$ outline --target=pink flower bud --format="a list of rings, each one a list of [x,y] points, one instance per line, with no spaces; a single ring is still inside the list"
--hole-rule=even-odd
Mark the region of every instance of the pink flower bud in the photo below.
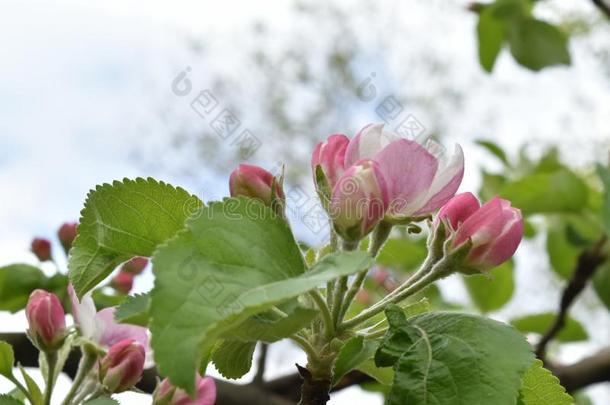
[[[46,261],[51,260],[51,244],[49,240],[42,238],[34,238],[31,243],[31,250],[37,257],[41,261]]]
[[[345,240],[358,241],[370,232],[379,221],[384,216],[388,202],[388,195],[386,183],[377,163],[371,160],[364,159],[348,169],[333,188],[330,207],[330,213],[335,229]]]
[[[122,271],[134,274],[134,275],[138,275],[142,273],[148,264],[148,259],[144,257],[135,257],[130,260],[122,265],[121,270]]]
[[[133,287],[134,278],[134,274],[129,272],[124,271],[120,271],[111,281],[111,285],[114,289],[123,294],[128,294]]]
[[[77,234],[77,224],[73,222],[69,222],[71,223],[66,223],[62,224],[58,231],[58,237],[66,253],[68,252]]]
[[[163,404],[170,405],[214,405],[216,398],[216,390],[215,381],[211,378],[208,377],[204,378],[197,376],[196,385],[197,390],[195,398],[191,398],[186,392],[171,385],[171,384],[167,378],[160,383],[153,395],[153,405],[159,405]]]
[[[240,164],[238,168],[231,173],[229,182],[231,197],[243,196],[258,199],[265,203],[267,206],[271,206],[273,198],[272,191],[274,183],[276,188],[275,193],[280,199],[284,199],[284,194],[283,190],[274,176],[269,172],[257,166],[245,164]]]
[[[350,139],[346,135],[340,134],[336,134],[328,137],[327,141],[318,143],[316,146],[312,155],[311,163],[314,180],[317,184],[316,173],[316,167],[320,165],[331,191],[345,171],[344,160],[345,153]]]
[[[515,252],[523,236],[523,223],[521,211],[511,206],[509,201],[496,197],[480,207],[477,199],[470,193],[465,193],[456,196],[447,203],[439,212],[436,222],[444,219],[449,227],[454,233],[452,247],[458,248],[470,239],[472,246],[466,258],[465,265],[480,271],[485,271],[497,266],[511,258]]]
[[[61,344],[66,334],[65,314],[60,301],[56,295],[40,289],[35,289],[30,296],[26,308],[26,315],[29,325],[28,332],[30,336],[38,345],[43,350],[50,350],[58,348]]]
[[[370,293],[366,290],[362,289],[357,292],[357,293],[355,297],[356,301],[361,304],[365,305],[369,305],[371,302],[371,297]]]
[[[114,393],[122,392],[134,386],[140,379],[142,375],[145,359],[145,351],[142,344],[132,339],[125,339],[113,345],[100,363],[99,375],[101,383],[110,391]]]

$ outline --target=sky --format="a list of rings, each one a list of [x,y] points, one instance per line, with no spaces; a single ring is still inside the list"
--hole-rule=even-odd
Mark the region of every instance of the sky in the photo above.
[[[128,177],[153,176],[196,192],[207,190],[208,194],[227,195],[226,177],[203,170],[200,179],[182,176],[177,172],[163,172],[134,158],[133,150],[145,139],[142,132],[156,108],[155,95],[169,93],[171,81],[190,61],[184,45],[185,37],[205,35],[212,40],[214,50],[228,48],[209,64],[240,74],[241,50],[227,46],[232,39],[246,34],[246,26],[258,18],[268,22],[278,33],[287,32],[293,23],[287,2],[256,2],[243,0],[166,2],[162,1],[66,1],[0,0],[0,39],[0,225],[0,266],[17,261],[37,263],[27,250],[32,236],[52,236],[63,221],[76,220],[88,190],[100,183]],[[467,155],[467,174],[462,189],[477,189],[476,165],[468,161],[489,163],[471,141],[488,133],[492,121],[496,140],[513,153],[522,140],[533,139],[549,142],[561,140],[562,151],[576,165],[603,156],[599,146],[610,138],[606,117],[610,116],[610,81],[591,60],[591,56],[574,45],[575,65],[535,75],[515,65],[508,55],[501,55],[493,78],[483,74],[475,63],[474,20],[461,15],[461,4],[440,17],[438,33],[432,32],[421,45],[444,48],[451,63],[451,82],[458,86],[473,86],[458,115],[451,116],[447,142],[460,141]],[[504,311],[493,315],[502,320],[533,307],[551,310],[556,306],[558,281],[548,275],[532,280],[532,275],[517,271],[518,284],[526,286]],[[595,309],[596,299],[589,290],[576,306],[573,313],[600,327],[590,331],[592,343],[568,345],[561,355],[567,361],[576,360],[609,340],[610,322],[606,312]],[[385,10],[390,14],[401,10],[409,13],[408,24],[401,28],[409,37],[426,30],[432,16],[430,10],[418,3],[388,1]],[[293,357],[300,355],[286,342],[273,347],[269,377],[292,372]],[[377,397],[354,388],[337,395],[332,403],[345,404],[364,398],[373,405],[381,402]],[[22,313],[12,316],[0,313],[0,331],[24,330],[25,320]],[[451,279],[442,283],[444,292],[455,301],[465,301],[465,292],[459,280]],[[521,249],[516,262],[529,260],[541,240]],[[599,402],[610,395],[610,389],[597,386],[592,392]],[[143,292],[151,288],[151,277],[142,277],[135,288]],[[297,220],[294,226],[300,237],[311,237]],[[390,61],[390,69],[404,69],[399,59]],[[598,39],[595,35],[591,41],[582,43],[582,48],[595,47]],[[577,12],[591,12],[590,6],[580,1]],[[124,399],[130,403],[145,403],[137,396]],[[549,294],[537,298],[536,289],[549,290]],[[548,263],[538,257],[540,268],[548,268]],[[9,386],[0,381],[0,392]],[[268,163],[271,159],[264,156],[258,159]],[[186,120],[197,118],[185,112]],[[546,11],[552,18],[553,6]]]

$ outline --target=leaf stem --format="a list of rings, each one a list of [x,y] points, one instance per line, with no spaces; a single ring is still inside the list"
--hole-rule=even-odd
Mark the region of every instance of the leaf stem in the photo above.
[[[335,330],[332,316],[329,308],[324,298],[317,289],[309,293],[319,309],[324,323],[326,338],[331,339]]]
[[[315,362],[319,361],[319,357],[317,352],[315,348],[311,344],[311,343],[302,337],[295,334],[289,337],[292,340],[300,346],[306,353],[310,361],[314,361]]]

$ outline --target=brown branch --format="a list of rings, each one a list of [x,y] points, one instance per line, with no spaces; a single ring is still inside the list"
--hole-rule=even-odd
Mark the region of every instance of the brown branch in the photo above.
[[[569,309],[575,300],[583,290],[599,266],[606,260],[606,256],[602,253],[602,249],[607,239],[606,234],[597,241],[593,247],[584,251],[579,255],[576,268],[562,294],[559,311],[553,323],[549,329],[542,337],[537,346],[536,353],[537,357],[544,361],[547,346],[552,339],[562,330],[565,325]]]
[[[604,0],[592,0],[592,1],[597,8],[607,17],[610,18],[610,5],[604,3]]]
[[[568,392],[573,392],[595,383],[605,382],[610,381],[610,348],[605,348],[597,353],[578,362],[571,365],[546,365],[559,379]]]

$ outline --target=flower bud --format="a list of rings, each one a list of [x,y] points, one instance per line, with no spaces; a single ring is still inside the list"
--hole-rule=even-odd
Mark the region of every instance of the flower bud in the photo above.
[[[452,232],[452,240],[451,245],[452,249],[457,249],[469,241],[472,245],[464,261],[466,268],[464,272],[485,271],[497,266],[511,258],[515,252],[523,236],[523,222],[520,210],[512,207],[509,201],[496,197],[480,207],[477,199],[470,192],[454,196],[439,212],[436,222],[443,220]]]
[[[195,398],[191,398],[184,390],[175,388],[166,377],[157,387],[153,395],[153,405],[214,405],[216,398],[216,390],[215,381],[211,378],[208,377],[204,378],[197,376],[196,385],[197,392]]]
[[[231,197],[244,196],[261,200],[266,206],[271,206],[275,199],[285,200],[281,183],[269,172],[257,166],[245,164],[240,164],[238,168],[231,173],[229,183]]]
[[[128,294],[133,287],[134,278],[134,274],[132,273],[121,270],[116,276],[112,279],[110,284],[114,289],[123,294]]]
[[[46,261],[51,260],[51,244],[49,240],[42,238],[34,238],[31,243],[31,250],[37,257],[41,261]]]
[[[335,229],[346,241],[358,241],[369,233],[384,215],[388,204],[388,189],[377,163],[368,159],[364,159],[348,169],[339,180],[333,189],[330,206],[330,213]]]
[[[148,264],[148,259],[144,257],[138,257],[133,258],[127,262],[124,263],[121,268],[121,271],[131,273],[135,275],[138,275],[142,273]]]
[[[311,164],[314,180],[318,189],[322,186],[317,177],[317,167],[320,166],[325,177],[327,185],[331,191],[339,179],[343,174],[345,170],[344,161],[345,152],[349,143],[349,138],[342,134],[336,134],[328,137],[327,141],[318,143],[315,148],[312,155]]]
[[[40,289],[35,289],[30,296],[26,308],[26,315],[29,325],[28,332],[30,337],[38,346],[42,350],[53,350],[60,347],[66,334],[65,314],[60,301],[56,295]]]
[[[145,359],[145,351],[142,344],[132,339],[125,339],[113,345],[100,363],[99,374],[101,383],[111,392],[116,393],[125,391],[135,385],[140,379],[142,375]]]
[[[69,222],[71,223],[66,223],[62,224],[58,231],[58,237],[66,253],[68,252],[77,234],[77,224],[73,222]]]

